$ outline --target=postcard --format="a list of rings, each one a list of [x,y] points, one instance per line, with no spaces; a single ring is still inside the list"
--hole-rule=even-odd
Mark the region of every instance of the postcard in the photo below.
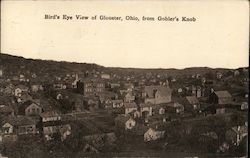
[[[126,0],[89,1],[71,0],[36,1],[26,0],[19,1],[11,0],[2,0],[1,5],[1,37],[0,72],[0,157],[14,158],[18,157],[33,158],[58,157],[193,157],[247,157],[248,130],[249,58],[249,0],[213,0],[209,1],[195,0],[182,0],[178,1],[168,0],[140,0],[136,1]]]

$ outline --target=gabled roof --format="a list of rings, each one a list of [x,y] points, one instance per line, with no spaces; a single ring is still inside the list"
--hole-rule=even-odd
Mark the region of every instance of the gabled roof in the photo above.
[[[32,101],[30,101],[30,100],[25,102],[19,106],[18,110],[20,114],[23,113],[24,113],[25,109],[29,107],[29,106],[33,104],[38,107],[41,108],[41,106],[40,106],[36,103]]]
[[[134,102],[130,103],[124,103],[124,107],[127,108],[137,108],[137,104]]]
[[[170,96],[172,92],[172,91],[169,87],[161,86],[145,86],[145,91],[146,95],[150,98],[154,98],[155,91],[156,93],[157,91],[160,95],[165,96]]]
[[[219,97],[217,98],[228,97],[232,97],[230,93],[227,91],[216,91],[213,93],[217,94],[215,95]]]
[[[186,100],[187,100],[189,104],[198,104],[199,103],[198,99],[194,96],[186,96]]]

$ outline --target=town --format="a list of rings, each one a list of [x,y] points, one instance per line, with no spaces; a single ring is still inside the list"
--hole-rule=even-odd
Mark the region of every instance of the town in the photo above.
[[[104,157],[122,156],[127,157],[131,156],[174,157],[200,156],[207,157],[223,156],[225,157],[246,156],[247,150],[248,122],[248,91],[249,81],[248,68],[228,69],[215,69],[203,67],[180,69],[152,69],[110,68],[92,64],[86,64],[28,59],[0,53],[0,154],[4,157],[77,157],[100,155]]]

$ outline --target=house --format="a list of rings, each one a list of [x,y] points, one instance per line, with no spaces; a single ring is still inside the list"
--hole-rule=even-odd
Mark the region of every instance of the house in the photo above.
[[[3,91],[4,94],[11,95],[16,91],[14,90],[15,88],[12,84],[8,84],[10,85],[7,85]]]
[[[119,88],[120,86],[120,84],[118,83],[110,83],[110,86],[113,90],[115,88]]]
[[[126,114],[128,114],[132,112],[137,110],[137,108],[138,108],[136,103],[134,102],[130,102],[132,103],[124,103],[125,113]]]
[[[125,83],[124,86],[125,90],[129,92],[132,92],[134,88],[134,87],[133,83]]]
[[[17,97],[17,102],[19,103],[23,103],[27,101],[32,100],[32,99],[31,95],[26,92],[22,92],[20,97]]]
[[[104,92],[99,94],[98,96],[101,103],[104,103],[108,100],[116,99],[117,98],[117,94],[113,93],[115,92],[106,91]]]
[[[101,74],[101,78],[104,79],[110,79],[111,78],[110,74]]]
[[[77,83],[79,82],[79,78],[77,73],[75,76],[75,79],[72,83],[72,88],[77,88]]]
[[[185,99],[184,106],[187,111],[196,111],[200,110],[200,104],[198,100],[195,96],[186,96]]]
[[[84,107],[85,109],[90,110],[94,110],[99,109],[99,105],[100,107],[99,102],[100,101],[98,97],[92,96],[88,96],[90,97],[86,97],[83,99]]]
[[[166,104],[158,104],[160,105],[153,106],[152,111],[152,115],[162,115],[166,113]]]
[[[147,142],[152,141],[163,138],[165,133],[165,131],[166,130],[162,129],[155,127],[156,128],[150,127],[144,134],[144,141]]]
[[[220,105],[231,104],[232,102],[232,98],[231,94],[227,91],[214,91],[209,97],[209,99],[211,103]]]
[[[152,116],[152,104],[150,103],[143,103],[139,105],[141,115],[140,113],[140,115],[145,118],[149,116]]]
[[[241,126],[236,126],[231,128],[230,130],[226,131],[225,138],[227,142],[231,144],[236,145],[238,146],[245,136],[246,137],[248,134],[248,127],[245,125]]]
[[[77,87],[78,91],[84,95],[84,96],[97,95],[100,93],[104,92],[105,90],[105,85],[103,80],[95,78],[85,78],[84,80],[80,81],[77,83]]]
[[[70,135],[71,135],[71,128],[70,124],[66,124],[64,125],[59,128],[59,132],[61,136],[61,140],[63,141],[64,140]]]
[[[67,85],[65,83],[59,82],[57,82],[53,84],[54,89],[60,90],[68,88],[67,87]]]
[[[134,102],[135,98],[135,96],[130,92],[128,92],[124,97],[124,102],[129,103]]]
[[[61,138],[62,141],[66,139],[71,133],[71,128],[70,124],[66,124],[68,123],[62,121],[61,116],[58,112],[54,111],[47,111],[49,112],[44,112],[40,114],[41,118],[42,118],[43,134],[46,140],[50,140],[53,139],[53,135],[57,133],[60,134]]]
[[[22,82],[26,82],[27,81],[24,75],[22,74],[20,74],[19,77],[19,81]]]
[[[171,112],[179,114],[183,114],[184,112],[184,108],[185,110],[184,105],[181,104],[177,102],[171,102],[173,103],[168,103],[166,106],[166,110],[167,112]]]
[[[10,117],[6,118],[3,122],[2,129],[3,129],[3,133],[8,134],[15,134],[19,135],[34,134],[39,133],[39,132],[36,127],[37,123],[36,121],[29,117],[25,116],[19,116],[15,117]]]
[[[21,96],[23,92],[28,92],[29,89],[27,89],[29,88],[23,85],[19,85],[17,86],[16,86],[14,90],[14,94],[16,97],[20,97]]]
[[[60,121],[53,121],[49,122],[43,123],[43,134],[46,140],[50,140],[53,139],[53,135],[57,133],[58,134],[60,134],[61,138],[62,141],[66,139],[67,137],[67,136],[71,135],[71,127],[70,125]]]
[[[20,115],[33,116],[39,116],[42,112],[42,107],[37,103],[32,101],[28,101],[22,104],[18,107],[18,112]]]
[[[6,116],[4,117],[9,116],[14,116],[14,110],[11,106],[1,105],[0,106],[0,115],[2,116]]]
[[[31,85],[31,91],[34,92],[42,91],[43,90],[43,86],[39,84],[35,84]]]
[[[223,75],[221,74],[223,73],[217,72],[216,74],[216,78],[219,79],[221,79]]]
[[[159,104],[172,102],[171,101],[172,90],[168,87],[162,86],[145,86],[144,91],[142,94],[142,95],[145,99],[145,103]]]
[[[113,100],[111,101],[112,103],[112,108],[120,108],[124,107],[124,104],[123,100]]]
[[[121,126],[121,129],[130,130],[134,128],[136,124],[136,122],[133,118],[128,115],[121,114],[123,115],[118,115],[115,119],[115,121],[116,127],[120,128]]]
[[[242,107],[239,109],[243,110],[247,110],[248,108],[248,102],[242,102],[240,107]]]

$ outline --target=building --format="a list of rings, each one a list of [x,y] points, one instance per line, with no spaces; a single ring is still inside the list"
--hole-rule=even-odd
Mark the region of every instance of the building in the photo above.
[[[110,79],[111,78],[110,74],[101,74],[101,78],[104,79]]]
[[[124,102],[129,103],[134,102],[135,98],[135,96],[130,92],[128,92],[124,97]]]
[[[142,95],[145,99],[145,103],[159,104],[172,102],[171,101],[172,91],[169,87],[161,86],[145,86],[144,93],[143,91]]]
[[[37,103],[30,101],[28,101],[19,106],[18,111],[18,112],[20,115],[33,116],[39,116],[42,112],[42,107]]]
[[[210,95],[209,99],[211,103],[216,104],[223,105],[227,104],[231,104],[232,102],[232,98],[231,94],[227,91],[215,91]]]
[[[14,90],[14,94],[16,97],[20,97],[21,96],[23,92],[28,92],[29,89],[27,89],[29,88],[23,85],[19,85],[17,86],[16,86]]]
[[[165,130],[155,127],[156,128],[150,127],[144,134],[144,141],[147,142],[152,141],[163,138],[165,133]]]
[[[98,79],[94,78],[87,78],[83,80],[78,82],[77,84],[77,88],[79,92],[83,94],[84,96],[97,95],[105,91],[105,85],[103,81],[103,80]]]
[[[127,115],[121,114],[123,115],[118,115],[115,119],[116,128],[117,127],[121,129],[130,130],[134,128],[136,124],[136,122],[133,118],[128,115]]]
[[[14,109],[12,107],[4,105],[0,105],[0,115],[2,116],[6,116],[4,117],[9,116],[14,116]]]
[[[43,90],[43,86],[39,84],[35,84],[31,85],[31,91],[34,92],[42,91]]]
[[[39,133],[39,132],[36,127],[37,123],[36,121],[29,117],[25,116],[18,116],[16,117],[11,117],[5,118],[7,119],[3,121],[2,128],[4,134],[15,134],[19,135],[34,134]]]
[[[248,127],[244,125],[245,126],[237,126],[233,127],[229,130],[226,132],[225,137],[227,142],[231,144],[236,145],[238,146],[245,136],[246,137],[248,134]]]
[[[61,138],[62,141],[66,139],[67,136],[71,134],[71,128],[70,124],[68,124],[64,122],[61,120],[61,116],[58,112],[54,111],[49,111],[47,112],[41,113],[40,115],[42,119],[43,133],[44,136],[46,140],[50,140],[53,139],[52,136],[57,133],[60,134]]]
[[[124,107],[124,104],[123,100],[113,100],[111,101],[112,103],[112,108],[120,108]]]
[[[184,100],[184,106],[187,111],[196,111],[200,110],[200,104],[198,100],[195,96],[186,96]]]
[[[60,121],[61,120],[61,116],[58,112],[54,111],[46,111],[48,112],[44,112],[40,114],[41,118],[42,118],[42,122],[43,122],[46,123],[44,122],[56,121]]]
[[[183,114],[184,112],[184,108],[185,110],[184,105],[181,104],[177,102],[171,102],[173,103],[168,103],[166,107],[166,111],[175,113],[179,114]]]
[[[150,103],[142,103],[142,105],[141,103],[139,107],[140,109],[140,116],[144,117],[145,118],[149,116],[152,116],[152,104]]]
[[[136,103],[132,102],[133,103],[124,103],[125,113],[126,114],[128,114],[132,112],[137,110],[137,108],[138,108]]]

